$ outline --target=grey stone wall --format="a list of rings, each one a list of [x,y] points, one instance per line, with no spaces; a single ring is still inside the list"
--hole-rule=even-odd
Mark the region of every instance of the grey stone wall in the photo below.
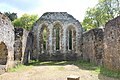
[[[26,48],[30,45],[28,44],[27,46],[27,42],[28,34],[29,32],[22,28],[15,28],[15,38],[14,51],[14,59],[16,63],[23,63],[23,59],[28,57],[24,57],[24,55],[26,51]]]
[[[5,53],[6,53],[7,58],[6,56],[7,60],[6,65],[5,63],[6,67],[5,65],[6,68],[6,69],[14,66],[14,29],[12,25],[10,20],[7,18],[9,17],[7,17],[1,13],[0,14],[0,46],[1,46],[0,50],[0,54]],[[3,60],[4,55],[2,58]]]
[[[26,47],[27,49],[30,43],[28,41],[29,33],[30,32],[24,29],[23,30],[22,43],[22,52],[21,63],[25,63],[23,62],[24,58],[28,58],[26,57],[24,57],[26,53]],[[29,44],[28,45],[28,43],[29,43]],[[32,47],[32,46],[31,45],[31,47]]]
[[[23,37],[22,39],[23,33],[23,29],[21,28],[15,28],[15,38],[14,51],[14,60],[17,61],[21,61],[22,53],[22,41]]]
[[[83,41],[82,46],[83,60],[89,61],[95,64],[100,65],[102,64],[102,56],[104,52],[103,48],[104,50],[103,45],[103,30],[98,28],[94,28],[96,29],[93,29],[83,33]]]
[[[33,50],[33,40],[34,38],[32,33],[30,32],[28,33],[27,31],[26,35],[22,36],[25,37],[23,41],[23,45],[24,45],[22,50],[23,50],[24,55],[22,56],[23,60],[22,58],[22,63],[25,64],[29,63],[29,60],[32,59],[33,59],[34,55],[32,54]]]
[[[110,69],[119,70],[120,72],[120,16],[118,16],[118,17],[112,20],[110,20],[107,24],[106,22],[105,29],[104,46],[104,56],[103,54],[104,57],[104,61],[103,59],[104,65],[104,66]]]
[[[82,32],[81,24],[72,16],[65,12],[46,12],[48,13],[44,13],[40,18],[40,19],[37,20],[32,30],[33,36],[34,37],[33,44],[33,52],[32,57],[33,59],[46,60],[68,60],[77,59],[78,56],[81,56],[81,52],[80,50],[81,46],[80,44]],[[73,33],[73,39],[72,37],[73,43],[73,49],[71,50],[68,49],[69,44],[68,46],[67,41],[68,43],[67,30],[70,29],[74,30]],[[59,42],[60,40],[60,49],[58,50],[56,50],[56,44],[55,29],[53,29],[57,27],[61,28],[60,29],[60,33],[59,34],[60,38]],[[46,26],[47,30],[47,33],[46,50],[43,49],[43,42],[42,35],[43,30]]]

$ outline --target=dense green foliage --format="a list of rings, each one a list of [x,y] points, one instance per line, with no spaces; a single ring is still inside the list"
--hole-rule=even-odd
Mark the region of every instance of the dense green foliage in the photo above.
[[[19,27],[23,28],[27,30],[30,30],[31,29],[34,22],[38,19],[38,15],[33,15],[23,14],[22,17],[15,19],[13,22],[14,27]]]
[[[15,21],[13,20],[17,19],[17,13],[12,12],[14,13],[6,12],[4,12],[4,13],[11,21]]]
[[[104,27],[105,23],[119,15],[120,15],[120,0],[99,0],[99,2],[96,6],[92,8],[88,8],[88,11],[87,9],[85,17],[82,23],[83,26],[85,30],[87,30],[98,27]]]

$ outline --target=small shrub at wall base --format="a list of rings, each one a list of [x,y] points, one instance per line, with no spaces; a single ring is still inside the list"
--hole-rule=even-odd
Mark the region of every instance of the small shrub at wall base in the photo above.
[[[118,71],[110,70],[104,67],[100,67],[100,73],[106,76],[116,78],[120,79],[120,71]]]
[[[27,70],[33,67],[30,65],[28,66],[20,64],[18,65],[13,68],[8,69],[8,72],[14,72]]]

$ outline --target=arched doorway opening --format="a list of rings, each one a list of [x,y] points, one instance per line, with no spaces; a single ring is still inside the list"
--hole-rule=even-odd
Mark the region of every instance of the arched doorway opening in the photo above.
[[[4,42],[1,42],[0,45],[0,65],[6,65],[7,61],[8,51],[7,47]]]

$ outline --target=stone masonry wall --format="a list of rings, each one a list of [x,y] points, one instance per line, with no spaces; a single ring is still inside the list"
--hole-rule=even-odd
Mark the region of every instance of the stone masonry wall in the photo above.
[[[19,63],[23,63],[24,54],[27,47],[26,42],[27,44],[28,33],[29,32],[22,28],[15,28],[15,40],[14,49],[15,47],[14,52],[14,61],[15,59],[16,63],[21,62]],[[26,57],[25,56],[25,58],[26,58]]]
[[[22,43],[23,29],[21,28],[15,28],[15,38],[14,51],[14,60],[19,61],[21,61],[22,53]]]
[[[104,55],[103,63],[104,61],[104,66],[112,70],[114,69],[115,70],[119,70],[120,72],[120,16],[118,16],[118,17],[112,20],[107,23],[106,23],[105,27],[105,31],[104,36],[105,34],[104,39],[104,54],[103,57]]]
[[[104,49],[103,51],[104,47],[103,49],[103,30],[98,28],[94,29],[93,29],[84,33],[83,34],[83,40],[82,47],[83,59],[87,61],[89,61],[98,65],[101,65],[102,63],[102,57]]]
[[[14,66],[14,28],[11,23],[11,21],[7,18],[9,17],[7,17],[1,13],[0,14],[0,47],[1,45],[0,51],[2,51],[4,52],[0,52],[1,54],[5,52],[7,52],[6,55],[7,53],[6,59],[7,57],[7,61],[5,65],[7,66],[5,66],[6,68],[6,69]],[[2,59],[4,57],[3,55]]]
[[[24,57],[26,53],[26,48],[28,48],[30,43],[28,40],[29,35],[29,31],[28,31],[24,29],[23,30],[22,43],[22,52],[21,63],[25,63],[23,62],[24,58],[28,58],[26,57]],[[32,46],[31,45],[31,47],[32,47]]]
[[[23,60],[22,58],[22,63],[25,64],[29,63],[29,60],[33,58],[34,55],[32,55],[33,47],[33,40],[34,38],[32,33],[31,32],[27,32],[27,34],[25,31],[26,34],[22,36],[24,37],[23,42],[23,46],[22,50],[24,55],[22,56]]]

